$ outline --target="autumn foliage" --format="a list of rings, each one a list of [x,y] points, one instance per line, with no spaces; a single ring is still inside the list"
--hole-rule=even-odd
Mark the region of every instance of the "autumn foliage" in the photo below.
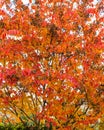
[[[33,126],[39,126],[39,130],[42,125],[48,126],[52,125],[53,129],[66,130],[75,130],[94,129],[97,124],[101,126],[104,122],[104,52],[104,29],[103,25],[104,19],[103,14],[103,0],[98,1],[96,4],[91,0],[36,0],[34,3],[30,0],[28,5],[24,5],[21,0],[14,0],[14,4],[8,0],[0,0],[0,118],[1,122],[6,123],[16,123],[20,122],[24,124],[29,121]],[[2,8],[5,6],[6,9]]]

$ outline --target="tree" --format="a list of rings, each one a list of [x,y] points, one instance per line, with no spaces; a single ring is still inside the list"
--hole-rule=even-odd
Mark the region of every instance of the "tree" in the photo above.
[[[81,129],[92,129],[96,127],[96,125],[103,122],[104,114],[104,67],[104,51],[103,53],[104,46],[104,42],[103,13],[103,0],[99,1],[95,4],[92,0],[73,0],[69,1],[63,0],[36,0],[33,4],[31,0],[30,0],[28,5],[24,5],[21,0],[17,0],[12,3],[8,0],[1,0],[0,7],[1,7],[0,12],[0,61],[1,64],[0,69],[0,105],[1,117],[2,121],[12,123],[21,122],[25,125],[27,122],[34,126],[43,127],[40,125],[45,124],[49,127],[51,123],[54,129],[61,129],[59,130],[68,129],[74,130]],[[5,9],[3,8],[5,5]]]

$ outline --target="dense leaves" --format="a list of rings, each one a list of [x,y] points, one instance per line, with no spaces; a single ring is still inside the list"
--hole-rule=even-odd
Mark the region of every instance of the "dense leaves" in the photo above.
[[[50,123],[53,127],[53,129],[66,130],[91,129],[95,129],[97,125],[103,129],[104,118],[104,55],[104,44],[103,9],[103,0],[95,2],[92,0],[73,0],[69,1],[63,0],[42,0],[30,1],[27,6],[20,0],[15,0],[10,2],[9,0],[1,0],[0,7],[0,112],[0,116],[1,122],[6,123],[16,123],[20,122],[25,125],[27,122],[31,122],[32,126],[40,128],[41,125],[45,126],[50,127]]]

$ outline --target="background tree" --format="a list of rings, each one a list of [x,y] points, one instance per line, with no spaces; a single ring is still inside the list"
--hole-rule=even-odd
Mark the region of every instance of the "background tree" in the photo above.
[[[61,129],[59,130],[68,129],[76,130],[79,129],[95,129],[97,124],[103,123],[104,113],[104,66],[104,51],[103,53],[104,45],[104,41],[103,37],[104,33],[103,22],[103,0],[99,1],[95,4],[93,0],[73,0],[69,1],[63,0],[36,0],[34,3],[30,0],[28,5],[24,5],[22,1],[18,0],[10,2],[10,1],[1,0],[0,7],[1,7],[0,12],[0,60],[1,65],[0,68],[0,103],[1,119],[3,118],[2,122],[7,122],[12,123],[21,122],[25,125],[28,121],[33,126],[43,127],[40,125],[45,124],[48,126],[52,123],[53,129]]]

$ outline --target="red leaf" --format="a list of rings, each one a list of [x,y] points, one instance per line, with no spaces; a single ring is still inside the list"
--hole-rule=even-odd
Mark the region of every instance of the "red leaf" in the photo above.
[[[13,30],[9,30],[8,33],[10,35],[16,35],[20,34],[19,30],[14,30],[16,29]]]

